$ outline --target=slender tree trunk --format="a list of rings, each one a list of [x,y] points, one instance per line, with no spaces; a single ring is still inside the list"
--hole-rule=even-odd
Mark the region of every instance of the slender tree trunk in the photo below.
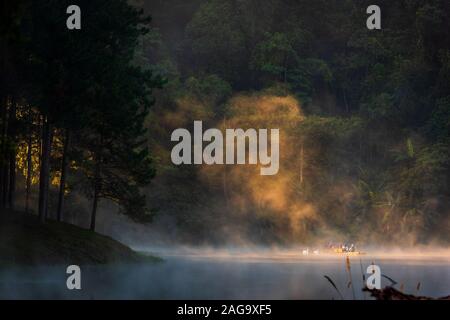
[[[5,120],[6,113],[5,110],[6,106],[4,102],[4,97],[0,95],[0,126],[1,124],[0,130],[1,128],[0,135],[0,209],[4,208],[4,205],[2,201],[3,197],[3,169],[4,153],[5,155],[4,148],[4,137],[3,135],[6,118]]]
[[[347,99],[347,97],[345,89],[342,89],[343,93],[344,101],[346,109],[346,113],[349,114],[349,107]]]
[[[59,191],[58,205],[57,212],[57,221],[62,221],[62,213],[64,198],[65,190],[66,174],[67,172],[68,152],[70,140],[70,134],[69,130],[66,130],[66,132],[64,140],[64,144],[62,160],[61,167],[61,173]]]
[[[31,182],[32,176],[31,178],[32,172],[32,137],[30,132],[28,138],[27,163],[27,167],[26,188],[26,201],[25,212],[29,212],[29,201],[31,190]]]
[[[95,231],[96,222],[96,218],[98,203],[98,192],[96,189],[94,192],[93,204],[91,216],[90,230],[93,231]]]
[[[6,160],[6,154],[5,137],[7,121],[7,95],[4,90],[5,88],[2,82],[0,85],[0,125],[1,123],[0,132],[0,209],[3,209],[5,207],[5,203],[3,201],[3,195],[6,190],[4,190],[4,163]],[[6,44],[1,40],[0,47],[0,74],[6,74],[7,48]],[[2,2],[3,5],[1,10],[6,9],[6,2]]]
[[[28,213],[29,209],[29,200],[31,191],[32,159],[32,119],[33,121],[31,106],[29,106],[28,113],[28,131],[27,152],[27,166],[26,187],[26,197],[25,212]]]
[[[223,174],[223,192],[227,209],[229,210],[229,196],[228,192],[227,173],[227,167],[226,163],[224,163],[223,168],[224,169]],[[223,122],[224,130],[226,130],[226,117],[224,116]]]
[[[3,161],[5,161],[3,153],[3,150],[0,150],[1,153],[0,158],[0,209],[4,209],[6,207],[6,203],[4,201],[4,193],[7,191],[4,189],[5,185],[4,183],[5,177],[4,170]]]
[[[15,207],[15,199],[16,179],[16,161],[15,163],[16,157],[16,153],[14,150],[11,155],[9,173],[9,189],[8,200],[9,208],[14,209]]]
[[[100,182],[101,172],[101,158],[98,156],[96,156],[96,160],[94,178],[94,194],[92,211],[91,216],[91,220],[90,229],[91,231],[95,231],[97,210],[99,198],[101,186]]]
[[[48,216],[49,206],[48,207],[49,199],[48,201],[50,184],[49,182],[50,178],[50,166],[51,154],[53,142],[53,128],[51,125],[49,128],[50,132],[49,141],[48,147],[49,145],[48,156],[48,170],[46,182],[47,194],[47,202],[45,208],[45,218],[49,217]]]
[[[3,184],[2,203],[4,208],[8,207],[7,206],[7,202],[9,189],[9,171],[8,156],[7,158],[5,154],[2,172],[3,178]]]
[[[300,186],[303,191],[304,175],[304,146],[303,137],[302,139],[300,149]]]
[[[8,120],[7,117],[7,97],[3,96],[0,100],[1,116],[1,120],[2,128],[1,126],[0,146],[1,150],[0,151],[0,208],[6,208],[6,198],[8,185],[7,180],[7,129]]]
[[[51,146],[51,127],[50,123],[48,119],[44,119],[44,125],[42,137],[42,145],[41,162],[40,173],[39,196],[39,218],[40,222],[44,223],[46,219],[46,216],[48,204],[49,180],[49,174]]]
[[[94,192],[93,205],[91,215],[90,231],[95,231],[96,221],[96,217],[98,205],[99,192],[98,179],[97,169],[96,168],[95,181]]]
[[[16,110],[17,106],[16,102],[12,100],[11,105],[9,119],[9,138],[12,145],[10,152],[9,163],[9,183],[8,198],[8,202],[9,208],[14,209],[15,205],[15,200],[16,178],[16,157],[17,153],[16,144]]]

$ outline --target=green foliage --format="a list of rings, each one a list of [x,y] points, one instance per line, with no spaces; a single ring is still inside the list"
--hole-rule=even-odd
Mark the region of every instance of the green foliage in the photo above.
[[[232,93],[232,89],[230,85],[219,77],[215,75],[210,75],[203,77],[199,78],[193,77],[189,77],[186,81],[184,85],[184,90],[189,93],[201,98],[202,97],[206,97],[208,100],[208,102],[214,105],[220,105],[226,101],[230,97]]]
[[[265,39],[258,44],[251,63],[251,67],[255,69],[272,75],[278,78],[279,81],[287,82],[287,73],[293,65],[295,65],[298,59],[298,56],[286,34],[275,32],[274,34],[266,33],[265,35]]]
[[[318,215],[341,232],[357,235],[367,221],[367,232],[384,232],[387,242],[399,235],[420,235],[421,242],[436,225],[445,223],[445,208],[449,203],[448,183],[450,174],[448,154],[450,135],[450,53],[450,5],[445,1],[399,1],[379,0],[383,15],[381,31],[366,30],[366,8],[373,3],[369,1],[308,0],[290,1],[272,0],[263,2],[252,0],[206,1],[197,8],[191,7],[194,13],[187,17],[186,36],[170,57],[177,56],[175,63],[180,80],[178,86],[182,95],[194,95],[199,101],[216,103],[215,115],[219,115],[223,102],[235,93],[244,90],[255,94],[271,94],[282,97],[292,94],[300,99],[305,118],[294,127],[305,154],[303,173],[305,182],[293,187],[300,190],[298,196],[311,202],[317,209]],[[233,92],[214,79],[205,80],[210,73],[226,81]],[[298,176],[297,167],[288,174]],[[290,149],[299,149],[299,142]]]
[[[426,131],[431,138],[441,142],[449,141],[450,137],[450,96],[448,97],[442,98],[437,101],[435,110],[433,112],[426,126]]]
[[[145,199],[141,192],[141,188],[149,184],[155,173],[152,160],[146,146],[146,132],[144,124],[152,102],[151,98],[152,89],[161,86],[163,80],[158,76],[153,76],[150,68],[142,68],[136,65],[134,49],[138,42],[139,37],[146,34],[148,30],[141,24],[148,20],[142,17],[140,12],[130,7],[124,3],[117,7],[113,5],[103,12],[105,19],[110,15],[122,17],[117,22],[117,28],[105,30],[105,40],[108,49],[116,43],[121,43],[121,50],[125,50],[121,54],[105,52],[98,58],[103,57],[103,61],[109,65],[107,69],[94,69],[97,73],[85,97],[88,103],[89,109],[86,113],[89,119],[83,136],[79,141],[79,145],[87,156],[82,159],[82,169],[89,183],[85,191],[97,198],[104,198],[115,202],[123,208],[124,213],[137,220],[145,220],[149,217]],[[105,22],[98,17],[95,22],[100,23]],[[97,32],[98,37],[103,36]]]
[[[240,26],[239,16],[233,2],[229,0],[212,0],[204,3],[195,14],[193,18],[186,28],[186,32],[188,40],[193,57],[193,67],[199,66],[201,71],[211,74],[216,74],[228,81],[238,78],[242,67],[241,57],[246,55],[245,50],[245,38]]]
[[[0,43],[5,49],[0,54],[6,64],[1,66],[1,97],[18,96],[42,116],[47,116],[59,133],[69,129],[76,137],[71,156],[82,176],[84,189],[89,196],[97,195],[118,203],[134,220],[149,217],[142,191],[154,176],[155,158],[162,173],[153,198],[159,209],[177,217],[203,235],[210,231],[201,228],[217,218],[207,214],[216,208],[207,201],[217,201],[217,207],[226,202],[230,217],[234,208],[227,202],[226,175],[217,179],[225,191],[208,188],[207,175],[197,167],[177,169],[167,166],[170,130],[199,116],[222,127],[232,117],[247,125],[243,113],[233,114],[226,112],[232,101],[238,103],[242,90],[262,99],[249,100],[267,104],[264,95],[299,97],[303,113],[290,128],[298,139],[291,149],[303,148],[302,171],[304,181],[292,184],[300,198],[315,207],[317,216],[332,228],[355,236],[366,220],[374,232],[382,232],[388,242],[397,235],[420,233],[425,236],[445,221],[450,197],[448,185],[450,174],[450,39],[450,4],[446,1],[399,1],[379,0],[383,15],[381,32],[365,28],[366,10],[371,1],[314,0],[282,1],[235,0],[185,1],[178,0],[138,2],[156,16],[154,23],[159,29],[149,28],[149,20],[123,0],[83,0],[79,4],[83,9],[83,32],[66,32],[64,10],[71,2],[51,0],[46,2],[28,1],[7,5],[14,9],[0,21]],[[266,217],[252,223],[274,239],[285,230],[271,219]],[[296,221],[301,225],[313,234],[313,223]],[[275,123],[282,107],[266,117]],[[9,136],[1,140],[3,150],[9,151]],[[256,206],[247,210],[267,214],[266,209]],[[156,94],[151,90],[160,87],[166,80],[167,86]],[[297,166],[286,173],[297,177]],[[23,137],[26,126],[16,126]],[[154,95],[158,103],[150,114]]]

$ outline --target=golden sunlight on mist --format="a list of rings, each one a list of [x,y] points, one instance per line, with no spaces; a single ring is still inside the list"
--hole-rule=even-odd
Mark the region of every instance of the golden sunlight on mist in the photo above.
[[[228,117],[216,126],[222,130],[226,128],[257,129],[280,129],[280,170],[278,174],[273,176],[263,176],[259,174],[260,167],[248,165],[218,166],[202,166],[201,173],[204,181],[216,187],[222,188],[224,193],[233,209],[244,214],[271,216],[290,226],[291,234],[286,237],[301,238],[306,228],[305,219],[314,222],[317,218],[314,207],[310,204],[302,202],[296,193],[301,179],[300,173],[302,169],[301,156],[301,143],[294,131],[304,119],[300,104],[296,98],[290,95],[282,97],[262,94],[239,94],[228,101]]]

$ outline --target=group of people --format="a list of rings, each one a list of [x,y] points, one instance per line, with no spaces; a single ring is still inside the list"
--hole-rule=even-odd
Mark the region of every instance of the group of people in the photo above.
[[[354,243],[348,244],[350,243],[343,243],[337,244],[330,242],[328,246],[328,248],[334,250],[339,249],[343,252],[354,252],[356,251],[356,247]]]

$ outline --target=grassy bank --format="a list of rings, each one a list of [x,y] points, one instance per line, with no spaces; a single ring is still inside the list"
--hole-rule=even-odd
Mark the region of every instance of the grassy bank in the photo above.
[[[74,264],[82,265],[93,264],[124,263],[132,263],[158,261],[158,258],[136,252],[112,238],[95,233],[69,224],[53,221],[49,221],[44,224],[39,223],[37,216],[11,211],[0,211],[0,266],[11,265],[41,265]]]

